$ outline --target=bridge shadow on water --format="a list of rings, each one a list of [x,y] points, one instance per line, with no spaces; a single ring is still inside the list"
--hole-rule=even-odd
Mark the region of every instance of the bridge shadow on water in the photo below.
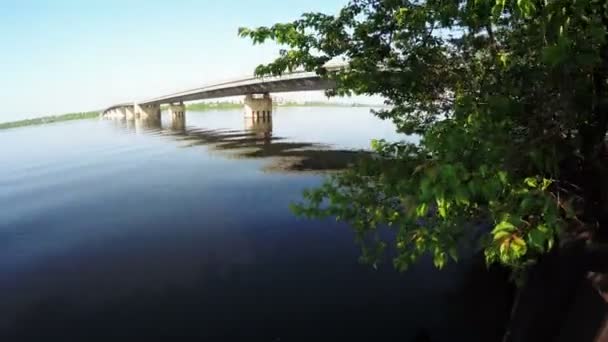
[[[113,120],[118,127],[137,133],[170,137],[182,143],[183,148],[203,146],[228,158],[236,158],[267,159],[268,163],[263,170],[270,172],[330,172],[342,170],[362,157],[371,155],[369,151],[360,150],[336,149],[329,145],[311,142],[287,141],[287,137],[280,137],[273,134],[272,116],[260,118],[244,118],[244,130],[226,129],[208,129],[199,127],[187,126],[185,117],[174,119],[168,124],[155,120]]]

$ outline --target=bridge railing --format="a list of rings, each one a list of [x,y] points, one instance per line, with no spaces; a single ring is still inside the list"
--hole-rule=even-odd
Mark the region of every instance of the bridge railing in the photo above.
[[[191,89],[170,94],[159,97],[149,99],[139,102],[143,104],[161,101],[168,98],[185,96],[202,92],[249,85],[271,83],[273,82],[309,78],[317,76],[318,75],[314,72],[299,71],[279,76],[268,76],[262,77],[252,76],[252,77],[228,80],[203,86],[198,88]]]

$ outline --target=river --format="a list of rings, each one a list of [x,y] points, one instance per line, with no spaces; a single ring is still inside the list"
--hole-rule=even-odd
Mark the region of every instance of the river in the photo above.
[[[356,157],[356,150],[369,148],[371,138],[408,139],[396,133],[392,124],[373,117],[365,107],[279,107],[270,120],[246,121],[240,110],[187,112],[185,122],[172,122],[164,113],[162,123],[109,120],[84,120],[0,131],[0,335],[2,341],[131,341],[174,340],[336,341],[340,340],[399,341],[428,341],[421,337],[428,334],[432,341],[486,340],[477,328],[501,313],[500,302],[488,303],[496,294],[477,291],[470,299],[467,261],[438,273],[427,259],[406,273],[397,273],[388,262],[377,269],[358,263],[359,251],[349,227],[332,219],[311,221],[293,216],[288,205],[300,199],[302,190],[321,184],[325,171],[342,168]]]

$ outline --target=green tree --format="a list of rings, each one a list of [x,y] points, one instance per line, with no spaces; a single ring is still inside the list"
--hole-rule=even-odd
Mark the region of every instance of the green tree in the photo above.
[[[271,39],[282,46],[279,57],[271,63],[257,67],[256,75],[277,75],[297,69],[305,69],[336,81],[336,89],[327,93],[332,96],[359,94],[384,96],[390,109],[373,112],[380,118],[393,120],[401,133],[420,135],[420,143],[375,141],[371,144],[377,155],[329,179],[322,187],[305,192],[305,201],[295,206],[297,213],[312,217],[332,216],[351,223],[363,245],[366,259],[374,262],[388,244],[377,235],[378,227],[389,226],[394,230],[395,266],[403,271],[421,256],[430,252],[439,268],[458,258],[459,246],[466,241],[483,250],[488,264],[500,263],[516,271],[524,270],[550,250],[556,249],[570,236],[584,234],[597,240],[608,233],[608,198],[606,133],[608,124],[608,2],[599,0],[352,0],[335,15],[305,12],[299,20],[252,29],[240,28],[239,34],[259,44]],[[339,70],[325,68],[326,63],[337,59],[347,60],[349,66]],[[490,228],[479,234],[479,224],[490,224]]]

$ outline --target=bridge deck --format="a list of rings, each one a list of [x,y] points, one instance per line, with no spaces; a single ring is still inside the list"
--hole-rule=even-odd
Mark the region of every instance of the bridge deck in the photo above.
[[[219,83],[206,86],[137,102],[139,105],[156,105],[210,99],[251,94],[274,93],[304,91],[326,90],[335,87],[335,82],[322,78],[313,72],[296,72],[274,77],[251,77],[238,80]],[[112,106],[103,111],[104,113],[110,110],[123,107],[132,106],[134,103],[120,103]]]

